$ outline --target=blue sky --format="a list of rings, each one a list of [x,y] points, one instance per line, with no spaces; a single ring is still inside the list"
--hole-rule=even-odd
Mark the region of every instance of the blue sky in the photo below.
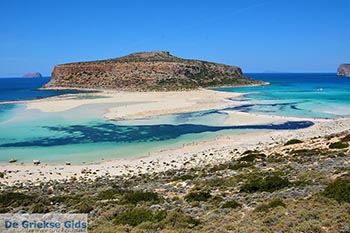
[[[199,59],[240,66],[244,72],[335,72],[339,63],[350,62],[350,0],[244,0],[239,1],[231,0],[190,0],[152,1],[74,0],[0,0],[0,77],[21,76],[26,73],[37,71],[49,76],[55,64],[91,60],[113,58],[140,51],[166,50],[179,57]]]

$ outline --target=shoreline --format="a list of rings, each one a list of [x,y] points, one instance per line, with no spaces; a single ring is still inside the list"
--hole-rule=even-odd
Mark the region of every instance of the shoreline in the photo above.
[[[238,158],[245,150],[263,150],[272,149],[279,146],[292,139],[306,140],[323,136],[341,133],[350,128],[350,119],[342,119],[344,120],[315,122],[315,125],[305,129],[295,130],[274,131],[269,133],[264,132],[248,134],[226,135],[218,137],[213,140],[198,142],[190,142],[179,148],[162,150],[141,157],[133,158],[114,159],[83,164],[74,164],[70,165],[60,164],[45,164],[35,165],[26,163],[22,164],[14,163],[4,164],[0,164],[1,171],[6,173],[5,179],[2,180],[2,185],[14,185],[20,183],[36,184],[53,180],[61,182],[65,182],[72,179],[93,180],[100,177],[130,176],[147,173],[158,173],[173,169],[177,170],[182,169],[189,169],[195,167],[221,164],[233,158]]]
[[[0,164],[0,172],[5,172],[5,177],[1,183],[8,185],[13,185],[17,183],[38,183],[53,180],[64,182],[73,178],[82,179],[94,179],[104,176],[110,177],[122,175],[130,176],[145,173],[161,172],[171,169],[188,169],[192,167],[205,166],[209,164],[219,164],[240,155],[243,151],[258,148],[272,148],[291,139],[297,138],[303,140],[338,133],[350,128],[350,118],[324,119],[319,119],[273,116],[231,111],[226,111],[230,116],[222,125],[272,124],[294,120],[308,120],[314,122],[313,126],[303,129],[237,134],[231,134],[219,136],[213,139],[196,142],[191,142],[184,144],[180,147],[152,152],[140,157],[116,159],[92,162],[93,163],[67,165],[63,164],[45,164],[35,165],[28,163],[21,164],[17,163]],[[54,112],[63,111],[87,104],[122,102],[132,98],[134,104],[109,108],[104,117],[111,120],[126,119],[133,119],[185,112],[213,109],[222,109],[229,105],[233,106],[235,102],[227,99],[240,96],[247,93],[222,92],[210,90],[197,90],[199,91],[181,92],[124,93],[116,92],[90,93],[82,95],[105,95],[110,98],[96,99],[79,99],[80,93],[29,101],[25,102],[28,109],[38,109],[42,111]],[[136,104],[141,99],[147,103]],[[235,153],[231,152],[235,149]]]

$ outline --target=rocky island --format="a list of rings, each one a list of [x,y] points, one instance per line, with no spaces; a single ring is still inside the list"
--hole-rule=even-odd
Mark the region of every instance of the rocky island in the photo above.
[[[337,76],[343,76],[350,77],[350,64],[343,64],[339,65],[339,66],[337,70]]]
[[[159,51],[155,52],[143,52],[130,54],[119,58],[104,60],[85,62],[79,62],[55,66],[52,75],[52,79],[44,88],[68,88],[110,89],[128,91],[163,91],[184,90],[208,87],[255,85],[263,84],[262,82],[251,79],[243,75],[242,70],[238,67],[196,60],[184,59],[171,55],[168,51]]]
[[[35,73],[28,73],[22,76],[25,78],[38,78],[42,77],[41,73],[37,72],[33,72]]]

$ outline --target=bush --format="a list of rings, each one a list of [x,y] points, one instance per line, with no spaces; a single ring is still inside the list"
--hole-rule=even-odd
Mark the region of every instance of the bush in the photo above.
[[[332,149],[343,149],[348,147],[349,146],[348,143],[346,143],[339,141],[341,142],[336,142],[329,145],[329,148]]]
[[[191,192],[185,196],[185,200],[189,202],[198,201],[202,201],[206,202],[211,196],[212,195],[208,192],[201,191],[199,192]]]
[[[268,205],[263,203],[264,204],[261,204],[257,206],[256,207],[254,210],[256,212],[268,212],[269,210],[269,206]]]
[[[30,208],[31,213],[46,213],[50,212],[49,207],[48,209],[47,205],[45,205],[42,203],[38,203],[36,204]]]
[[[242,206],[241,205],[241,204],[234,200],[229,201],[225,202],[222,206],[222,208],[230,208],[234,209]]]
[[[124,192],[124,191],[118,188],[115,188],[111,189],[105,190],[99,193],[98,196],[99,199],[106,200],[114,199],[116,196],[117,195],[123,194]]]
[[[272,200],[268,203],[269,204],[264,203],[257,206],[254,210],[256,212],[267,212],[271,209],[275,208],[279,206],[285,207],[286,206],[284,202],[281,199],[277,198]]]
[[[253,161],[257,159],[262,159],[266,157],[266,155],[265,154],[252,152],[252,153],[246,155],[238,159],[238,161],[243,161],[253,163],[251,162],[255,162]]]
[[[237,162],[235,163],[230,163],[228,166],[229,169],[234,170],[238,170],[244,168],[253,166],[253,164],[252,163],[242,162]]]
[[[339,202],[349,202],[350,204],[350,179],[348,178],[338,178],[328,185],[322,193],[325,197],[337,200]]]
[[[299,149],[297,150],[293,150],[288,153],[295,156],[316,156],[321,154],[321,151],[317,149]]]
[[[269,208],[275,208],[279,206],[285,207],[286,206],[285,204],[281,199],[277,198],[272,200],[271,200],[268,205]]]
[[[189,174],[186,174],[182,175],[176,176],[171,180],[174,181],[179,181],[192,180],[195,176]]]
[[[266,155],[262,153],[260,153],[253,151],[247,151],[242,154],[242,155],[246,155],[238,159],[238,161],[253,162],[257,159],[262,159],[266,157]]]
[[[266,191],[269,192],[273,192],[288,186],[291,184],[286,178],[282,178],[276,175],[272,175],[262,178],[252,179],[242,186],[240,192],[246,192],[250,193]]]
[[[80,203],[74,208],[79,212],[77,213],[88,213],[92,211],[93,209],[93,207],[85,201],[84,201]]]
[[[31,204],[32,204],[35,198],[34,196],[30,196],[22,193],[10,192],[9,193],[1,194],[0,197],[0,203],[1,207],[5,207],[12,206],[10,207],[27,206]]]
[[[346,136],[341,139],[341,142],[350,142],[350,134]]]
[[[286,146],[296,144],[304,142],[298,139],[292,139],[288,141],[283,145]]]
[[[0,178],[4,178],[5,174],[5,172],[0,172]]]
[[[173,211],[169,213],[164,221],[165,226],[166,225],[170,225],[174,228],[176,229],[183,228],[193,228],[199,225],[200,223],[201,222],[197,219],[194,219],[194,218],[188,215],[183,214],[179,212]]]
[[[133,210],[122,213],[116,216],[113,221],[113,224],[118,225],[118,224],[136,226],[144,222],[151,222],[156,223],[161,221],[166,218],[167,214],[166,211],[162,211],[152,212],[151,210],[141,209],[133,209]]]
[[[159,203],[160,199],[157,193],[151,192],[136,191],[132,191],[124,194],[120,201],[121,204],[133,204],[135,205],[140,202],[144,202],[149,201],[153,203]]]

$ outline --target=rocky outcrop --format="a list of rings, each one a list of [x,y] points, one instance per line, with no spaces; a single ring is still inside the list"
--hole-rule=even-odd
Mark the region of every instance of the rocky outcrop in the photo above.
[[[30,73],[23,75],[23,77],[28,78],[38,78],[42,77],[41,73],[37,72],[33,73]]]
[[[337,70],[337,75],[340,76],[345,76],[350,77],[350,64],[343,64],[339,65],[339,66]]]
[[[245,77],[239,67],[213,63],[204,61],[183,59],[173,56],[169,52],[162,51],[158,52],[147,52],[135,53],[122,57],[113,59],[87,62],[81,62],[59,65],[55,66],[52,75],[52,79],[44,88],[81,88],[104,89],[129,90],[138,91],[162,91],[200,88],[201,87],[211,87],[262,84],[262,82]]]

